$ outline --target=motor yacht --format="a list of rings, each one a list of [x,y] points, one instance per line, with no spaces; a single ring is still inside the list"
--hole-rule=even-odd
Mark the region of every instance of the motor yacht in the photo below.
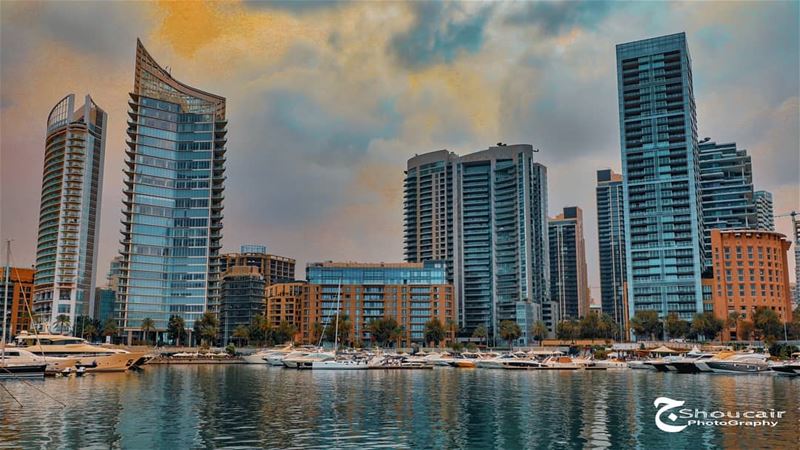
[[[100,372],[123,371],[143,365],[152,358],[144,352],[134,352],[118,348],[113,348],[93,345],[81,338],[70,336],[47,334],[29,334],[24,331],[15,338],[16,347],[24,349],[38,356],[49,357],[62,357],[78,359],[80,364],[86,366],[89,372]]]
[[[792,359],[788,361],[775,364],[771,366],[771,370],[781,375],[796,376],[800,376],[800,352],[791,354]]]
[[[291,353],[293,350],[291,346],[283,348],[262,349],[252,354],[243,356],[243,360],[249,364],[259,364],[282,365],[282,361],[283,357]],[[279,363],[276,364],[271,363],[269,359],[272,358]]]
[[[758,373],[770,371],[770,366],[767,360],[769,354],[723,352],[712,358],[696,362],[697,370],[701,372],[726,373]]]
[[[312,360],[310,369],[317,370],[365,370],[370,368],[370,361],[365,358],[348,358],[336,357],[338,358],[313,361]]]
[[[297,356],[287,355],[283,360],[284,367],[299,369],[311,369],[314,362],[333,360],[336,356],[334,352],[302,352],[303,354]]]
[[[651,361],[639,360],[636,360],[627,362],[627,367],[631,369],[638,370],[655,370],[655,367],[651,363]]]
[[[56,357],[39,356],[31,352],[24,349],[13,347],[5,349],[0,355],[0,367],[4,364],[15,365],[35,365],[46,364],[46,373],[52,374],[59,373],[66,371],[71,371],[77,367],[86,367],[80,364],[80,358]]]
[[[583,365],[577,363],[571,358],[567,356],[554,356],[546,358],[541,364],[543,369],[558,370],[575,370],[583,368]]]
[[[701,352],[696,346],[688,353],[682,357],[678,357],[666,363],[668,370],[680,373],[698,373],[702,371],[699,364],[712,359],[717,355],[717,354]]]
[[[628,362],[618,359],[609,359],[607,360],[603,360],[595,361],[594,367],[601,369],[629,369]]]

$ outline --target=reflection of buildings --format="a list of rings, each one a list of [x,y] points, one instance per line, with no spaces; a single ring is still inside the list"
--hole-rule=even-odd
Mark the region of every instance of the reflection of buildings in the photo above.
[[[71,94],[62,99],[51,111],[48,117],[36,259],[34,307],[38,321],[52,324],[59,315],[68,315],[71,324],[75,323],[76,316],[92,314],[97,252],[98,222],[102,189],[107,114],[87,95],[83,105],[76,108],[75,95]]]
[[[621,44],[616,47],[619,109],[621,132],[623,174],[625,196],[626,260],[629,309],[631,317],[639,310],[656,310],[662,318],[674,311],[687,320],[702,309],[701,274],[704,264],[699,158],[695,104],[693,95],[691,63],[685,33],[670,35]]]
[[[6,271],[4,267],[0,272],[0,311],[6,304],[9,311],[3,311],[6,317],[7,330],[6,337],[10,338],[16,335],[21,331],[30,329],[30,318],[33,313],[34,273],[34,269],[11,267],[9,269],[10,273],[7,285],[5,275]],[[7,292],[6,297],[3,299],[3,294]]]
[[[560,320],[584,318],[589,312],[590,294],[589,290],[583,233],[583,221],[582,210],[578,207],[565,207],[562,213],[549,220],[549,229],[548,233],[550,250],[551,296],[553,305],[558,305]]]
[[[711,239],[714,277],[713,294],[715,315],[722,320],[727,319],[730,313],[735,312],[750,320],[756,307],[765,307],[774,311],[783,322],[791,322],[792,312],[790,296],[787,252],[791,244],[786,240],[784,235],[774,232],[755,230],[711,230]]]
[[[352,341],[369,342],[371,337],[366,328],[371,320],[393,317],[403,329],[402,343],[409,346],[411,342],[423,343],[425,323],[434,318],[439,320],[443,325],[455,320],[455,304],[452,285],[446,284],[446,268],[444,263],[439,261],[428,261],[423,263],[311,263],[306,266],[308,284],[297,282],[274,284],[267,289],[267,319],[274,326],[284,321],[298,325],[298,333],[303,343],[316,344],[320,327],[326,324],[331,327],[336,314],[338,296],[340,317],[347,315],[352,324],[351,337]]]
[[[227,123],[225,98],[191,87],[176,80],[151,57],[141,43],[137,41],[134,87],[128,102],[128,145],[125,172],[122,264],[118,295],[117,317],[122,331],[127,333],[129,343],[134,332],[139,333],[143,319],[151,318],[157,330],[165,330],[171,315],[183,317],[187,329],[192,329],[205,310],[218,311],[220,291],[220,259]]]
[[[522,331],[521,344],[528,341],[527,335],[533,324],[542,317],[542,305],[549,301],[548,293],[549,271],[547,251],[547,193],[546,168],[533,160],[535,151],[531,145],[501,145],[462,156],[443,150],[415,156],[408,161],[404,190],[405,258],[409,263],[441,259],[449,266],[447,282],[454,285],[457,297],[459,322],[468,334],[480,325],[487,327],[490,336],[498,337],[499,323],[504,320],[516,321]]]
[[[256,267],[246,266],[232,266],[223,273],[222,284],[222,293],[219,314],[220,326],[223,342],[227,344],[237,326],[249,326],[255,316],[264,314],[265,300],[265,280]]]

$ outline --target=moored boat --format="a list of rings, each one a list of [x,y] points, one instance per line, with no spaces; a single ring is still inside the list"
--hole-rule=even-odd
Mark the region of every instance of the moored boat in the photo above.
[[[46,368],[48,364],[33,364],[11,363],[7,364],[3,363],[0,366],[0,379],[40,378],[44,378]]]
[[[33,365],[46,364],[46,373],[53,374],[72,370],[77,367],[86,367],[80,364],[80,358],[54,357],[40,356],[21,348],[9,347],[4,350],[0,356],[0,366],[4,363],[16,365]]]
[[[92,345],[82,338],[50,334],[30,334],[23,332],[15,338],[16,346],[24,349],[38,356],[47,357],[58,357],[75,358],[91,372],[100,372],[123,371],[143,365],[152,358],[144,352],[134,352],[118,348],[114,348]]]

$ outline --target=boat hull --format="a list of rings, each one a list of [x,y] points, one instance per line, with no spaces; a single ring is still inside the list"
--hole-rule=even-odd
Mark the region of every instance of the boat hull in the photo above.
[[[242,358],[246,363],[251,364],[268,364],[268,363],[265,359],[263,354],[255,353],[256,354],[247,355],[242,357]]]
[[[765,363],[741,362],[715,361],[707,361],[705,364],[710,368],[712,372],[717,373],[742,374],[750,374],[761,373],[769,371],[770,367]]]
[[[15,379],[24,378],[28,379],[33,378],[44,378],[45,372],[47,365],[45,364],[22,364],[18,365],[8,365],[0,366],[0,379]]]
[[[783,375],[796,376],[800,376],[800,363],[795,363],[793,364],[788,364],[778,365],[771,367],[771,371],[772,370],[779,374]]]

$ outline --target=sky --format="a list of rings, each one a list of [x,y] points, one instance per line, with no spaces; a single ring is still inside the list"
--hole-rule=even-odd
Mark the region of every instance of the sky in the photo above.
[[[497,142],[532,144],[549,173],[549,212],[554,217],[565,205],[583,208],[590,285],[599,286],[595,196],[596,169],[621,170],[615,60],[616,44],[685,30],[692,58],[699,136],[737,144],[752,155],[755,187],[774,193],[776,215],[800,208],[800,13],[797,2],[469,2],[191,2],[0,2],[0,238],[13,240],[14,265],[30,266],[35,259],[46,119],[51,108],[66,94],[89,95],[109,114],[102,198],[98,280],[103,281],[110,260],[119,253],[127,100],[132,89],[136,38],[140,38],[153,57],[183,83],[226,97],[229,118],[223,251],[235,251],[244,243],[265,244],[272,253],[297,258],[300,277],[308,260],[402,261],[402,182],[408,157],[443,148],[463,154],[485,149]],[[779,218],[777,230],[789,235],[789,218]]]

